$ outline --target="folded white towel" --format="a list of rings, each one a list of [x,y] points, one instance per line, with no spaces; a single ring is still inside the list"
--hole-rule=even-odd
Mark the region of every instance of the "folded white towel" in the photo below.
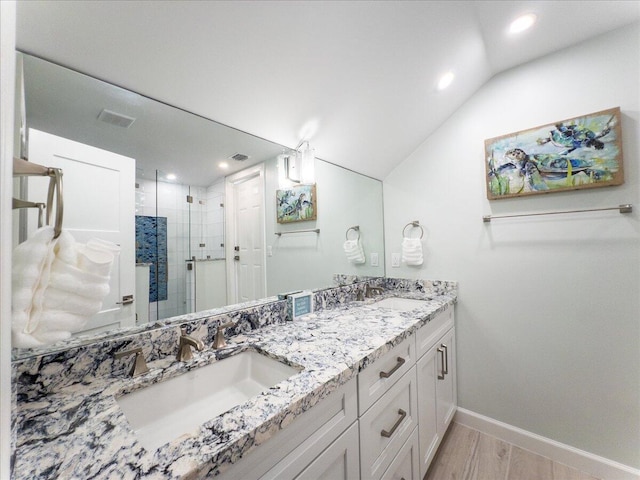
[[[348,260],[354,264],[362,264],[366,262],[366,258],[362,246],[358,240],[346,240],[343,247]]]
[[[408,265],[422,265],[423,261],[422,243],[420,238],[404,238],[402,244],[402,262]]]
[[[53,239],[53,227],[45,227],[36,231],[29,239],[18,246],[13,253],[13,270],[12,327],[13,345],[22,348],[33,347],[66,339],[75,331],[80,330],[92,316],[101,309],[103,299],[109,292],[109,278],[111,266],[119,251],[119,247],[113,243],[95,239],[90,240],[86,245],[78,244],[69,233],[63,231],[57,239]]]

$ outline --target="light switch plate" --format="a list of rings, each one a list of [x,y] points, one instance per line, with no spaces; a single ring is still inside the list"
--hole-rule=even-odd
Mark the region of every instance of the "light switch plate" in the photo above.
[[[398,253],[392,253],[392,267],[399,267],[400,265],[400,254]]]
[[[268,257],[272,257],[273,255],[273,250],[271,245],[268,245],[266,248],[266,253]]]
[[[370,262],[371,262],[371,266],[375,267],[379,266],[379,257],[378,253],[371,253]]]

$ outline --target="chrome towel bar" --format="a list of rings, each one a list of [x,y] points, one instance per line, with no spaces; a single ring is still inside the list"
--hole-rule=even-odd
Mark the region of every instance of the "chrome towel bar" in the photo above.
[[[490,223],[492,219],[496,219],[520,217],[550,215],[561,214],[578,213],[600,211],[615,210],[619,210],[619,213],[632,213],[632,204],[622,204],[616,207],[612,207],[589,209],[582,209],[559,211],[548,212],[526,213],[521,214],[499,215],[498,216],[488,215],[483,216],[483,222]]]
[[[63,174],[61,168],[53,168],[47,167],[22,159],[13,157],[13,176],[46,176],[50,177],[46,207],[46,224],[50,226],[53,207],[54,194],[56,197],[56,215],[54,227],[54,238],[56,238],[61,234],[63,216],[62,177]],[[30,202],[20,199],[14,199],[13,208],[38,208],[40,216],[42,212],[41,203]],[[41,226],[41,220],[39,217],[39,226]]]
[[[301,230],[277,232],[275,232],[275,235],[280,236],[284,234],[304,233],[308,233],[313,232],[318,234],[320,233],[320,229],[309,229],[307,230]]]

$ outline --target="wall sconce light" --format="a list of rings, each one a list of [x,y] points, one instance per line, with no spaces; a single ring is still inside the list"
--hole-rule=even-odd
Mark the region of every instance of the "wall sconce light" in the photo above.
[[[279,184],[280,188],[288,187],[301,182],[300,174],[298,164],[297,152],[290,152],[288,153],[284,152],[277,157],[277,162]]]
[[[300,174],[301,182],[307,184],[311,184],[315,183],[315,150],[311,148],[308,141],[305,141],[299,146],[298,151],[300,154],[301,159],[300,164]]]
[[[280,188],[285,188],[297,184],[313,184],[315,181],[315,151],[309,145],[309,141],[303,141],[298,146],[294,152],[284,152],[277,157],[277,163],[279,184]]]

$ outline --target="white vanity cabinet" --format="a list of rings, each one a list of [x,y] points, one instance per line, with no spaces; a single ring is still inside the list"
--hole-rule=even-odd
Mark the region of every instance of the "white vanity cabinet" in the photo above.
[[[457,404],[455,339],[454,318],[453,305],[446,309],[419,330],[416,336],[416,347],[418,359],[416,366],[418,393],[419,440],[420,454],[420,478],[424,477],[432,459],[455,413]]]

